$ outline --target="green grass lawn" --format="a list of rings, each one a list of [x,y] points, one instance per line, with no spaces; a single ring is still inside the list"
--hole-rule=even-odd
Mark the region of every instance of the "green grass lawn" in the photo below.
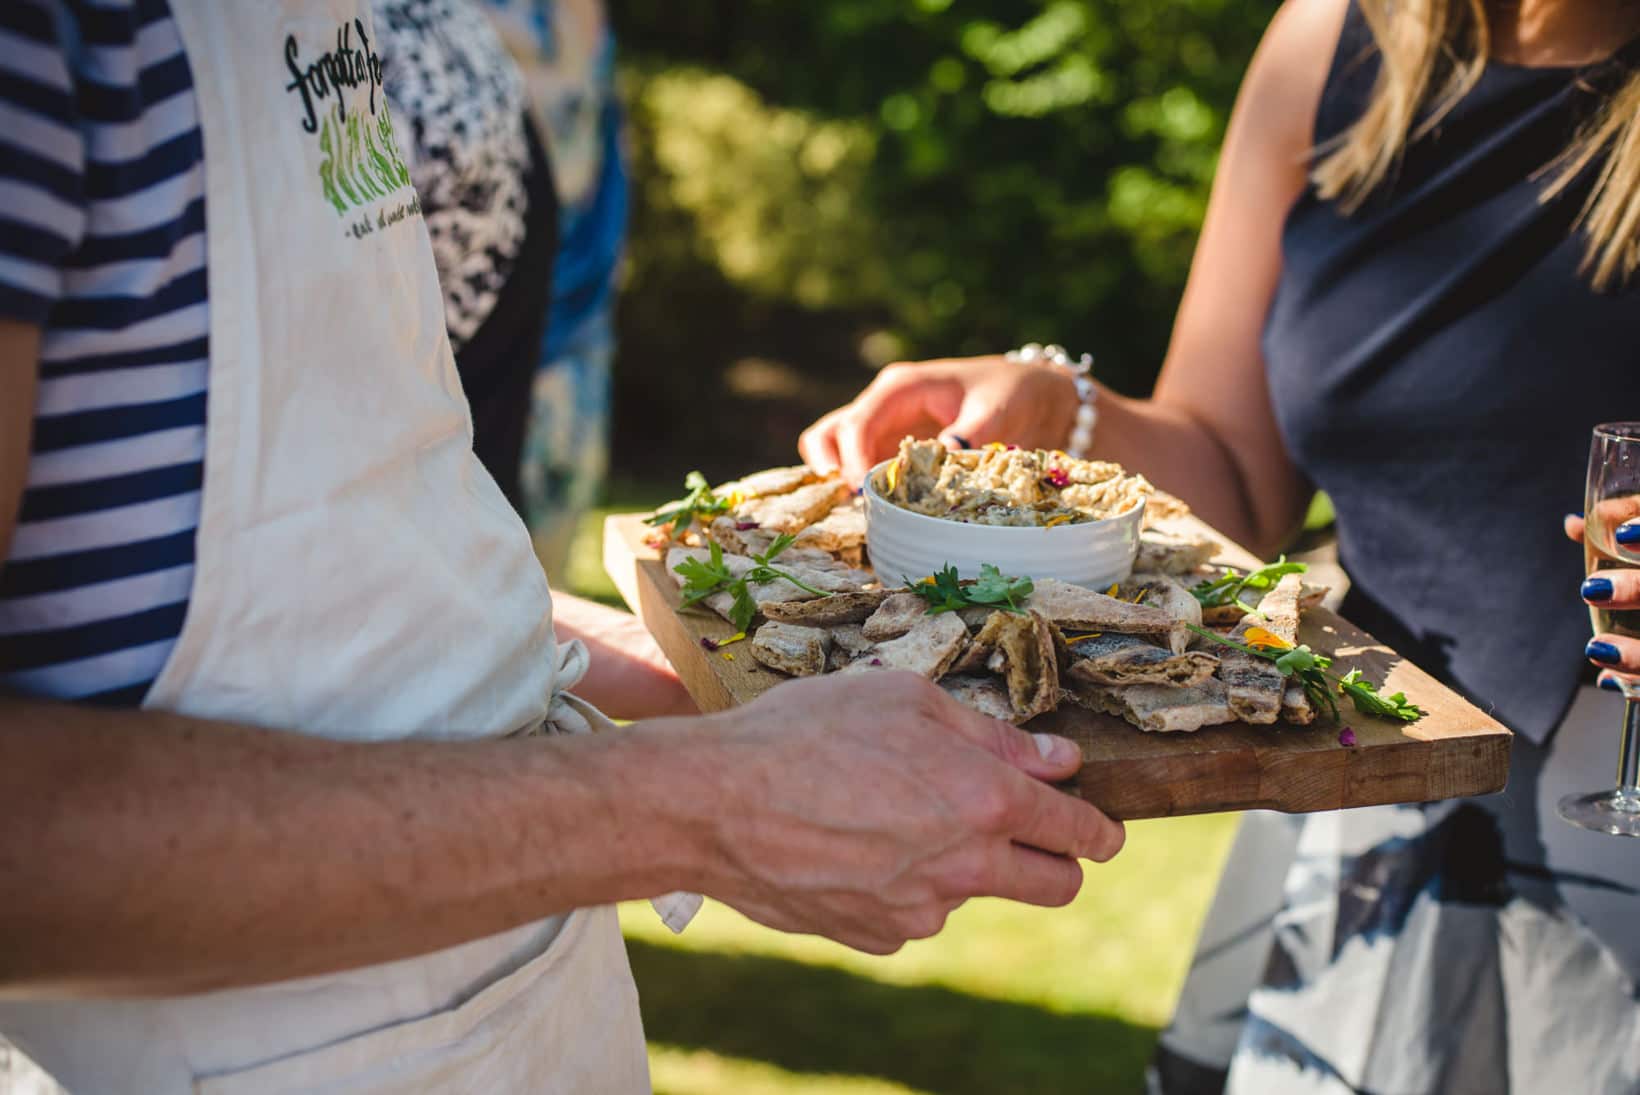
[[[656,1090],[663,1095],[851,1095],[1069,1093],[1096,1095],[1139,1092],[1142,1068],[1182,982],[1195,936],[1236,824],[1232,815],[1132,823],[1125,852],[1109,865],[1087,865],[1084,892],[1066,909],[1042,910],[992,900],[974,901],[956,912],[939,938],[909,945],[891,958],[868,957],[816,938],[781,935],[712,902],[683,936],[672,936],[643,903],[622,908],[623,923],[642,1000]],[[614,603],[616,594],[598,563],[604,513],[656,505],[664,492],[619,487],[611,508],[591,514],[580,529],[567,580],[573,591]]]

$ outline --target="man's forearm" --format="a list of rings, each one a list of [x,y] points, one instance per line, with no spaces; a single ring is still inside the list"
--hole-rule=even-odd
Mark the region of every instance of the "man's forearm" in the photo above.
[[[699,875],[707,823],[670,815],[662,822],[643,813],[644,802],[693,802],[642,785],[657,772],[684,773],[646,752],[674,750],[681,727],[598,737],[447,743],[350,744],[149,712],[110,712],[59,704],[0,700],[0,994],[170,995],[302,976],[424,953],[577,907],[666,892]]]

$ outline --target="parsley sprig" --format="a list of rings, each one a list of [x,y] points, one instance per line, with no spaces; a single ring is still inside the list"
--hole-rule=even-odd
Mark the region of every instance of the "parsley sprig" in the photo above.
[[[672,539],[681,539],[696,519],[700,519],[703,526],[709,524],[711,518],[721,515],[731,509],[731,499],[715,495],[705,477],[698,471],[692,471],[685,477],[685,485],[689,492],[683,500],[675,505],[658,511],[644,520],[650,526],[670,525]]]
[[[750,585],[784,580],[809,593],[822,597],[831,596],[830,592],[814,588],[787,572],[770,564],[796,540],[794,536],[784,533],[777,536],[764,553],[752,555],[755,565],[737,578],[725,563],[721,547],[714,541],[709,544],[709,557],[706,561],[692,557],[682,560],[674,569],[685,578],[681,607],[687,608],[720,591],[730,592],[734,597],[728,617],[740,631],[746,631],[757,614],[758,606],[750,592]]]
[[[1340,713],[1333,693],[1350,698],[1357,711],[1370,716],[1411,723],[1421,718],[1427,713],[1408,701],[1403,691],[1384,697],[1356,668],[1342,678],[1327,672],[1333,663],[1329,657],[1315,653],[1306,644],[1283,649],[1260,645],[1248,645],[1223,637],[1208,629],[1188,624],[1191,630],[1220,644],[1272,662],[1284,677],[1297,680],[1313,704],[1324,710],[1336,721]]]
[[[1413,722],[1424,716],[1426,712],[1409,702],[1403,691],[1387,696],[1381,695],[1371,683],[1361,678],[1361,670],[1355,669],[1337,682],[1340,692],[1349,696],[1358,711],[1368,715],[1404,722]]]
[[[1218,578],[1201,582],[1190,590],[1203,607],[1210,608],[1237,605],[1248,613],[1256,610],[1239,599],[1245,590],[1267,591],[1275,586],[1281,578],[1289,574],[1302,574],[1307,572],[1307,565],[1299,562],[1288,562],[1284,555],[1276,562],[1244,574],[1233,569]]]
[[[977,606],[992,607],[1016,613],[1024,612],[1020,602],[1034,590],[1031,578],[1005,576],[993,564],[982,564],[979,578],[974,582],[962,583],[955,567],[949,564],[928,578],[915,582],[908,578],[903,579],[910,590],[928,602],[927,615],[933,615]]]

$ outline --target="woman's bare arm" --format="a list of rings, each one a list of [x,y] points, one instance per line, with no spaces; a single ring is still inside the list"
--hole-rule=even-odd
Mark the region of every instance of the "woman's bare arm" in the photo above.
[[[698,710],[669,661],[637,616],[571,595],[555,591],[553,598],[554,629],[559,642],[580,638],[587,646],[591,657],[588,673],[572,691],[614,718],[631,720],[692,714]]]
[[[1163,486],[1184,496],[1210,521],[1262,555],[1286,545],[1301,519],[1310,490],[1289,457],[1274,418],[1261,344],[1263,329],[1281,271],[1281,236],[1286,215],[1305,187],[1317,108],[1347,4],[1341,0],[1289,0],[1276,16],[1249,69],[1230,122],[1213,191],[1164,366],[1150,401],[1112,399],[1102,422],[1101,448],[1117,459],[1130,459]]]

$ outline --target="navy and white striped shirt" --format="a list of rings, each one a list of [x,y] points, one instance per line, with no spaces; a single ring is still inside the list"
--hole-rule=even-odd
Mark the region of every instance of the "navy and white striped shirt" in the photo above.
[[[5,0],[0,3],[0,316],[41,326],[43,333],[32,455],[10,556],[0,568],[0,689],[125,706],[140,703],[173,649],[189,601],[204,469],[208,343],[203,149],[191,74],[166,0]]]

